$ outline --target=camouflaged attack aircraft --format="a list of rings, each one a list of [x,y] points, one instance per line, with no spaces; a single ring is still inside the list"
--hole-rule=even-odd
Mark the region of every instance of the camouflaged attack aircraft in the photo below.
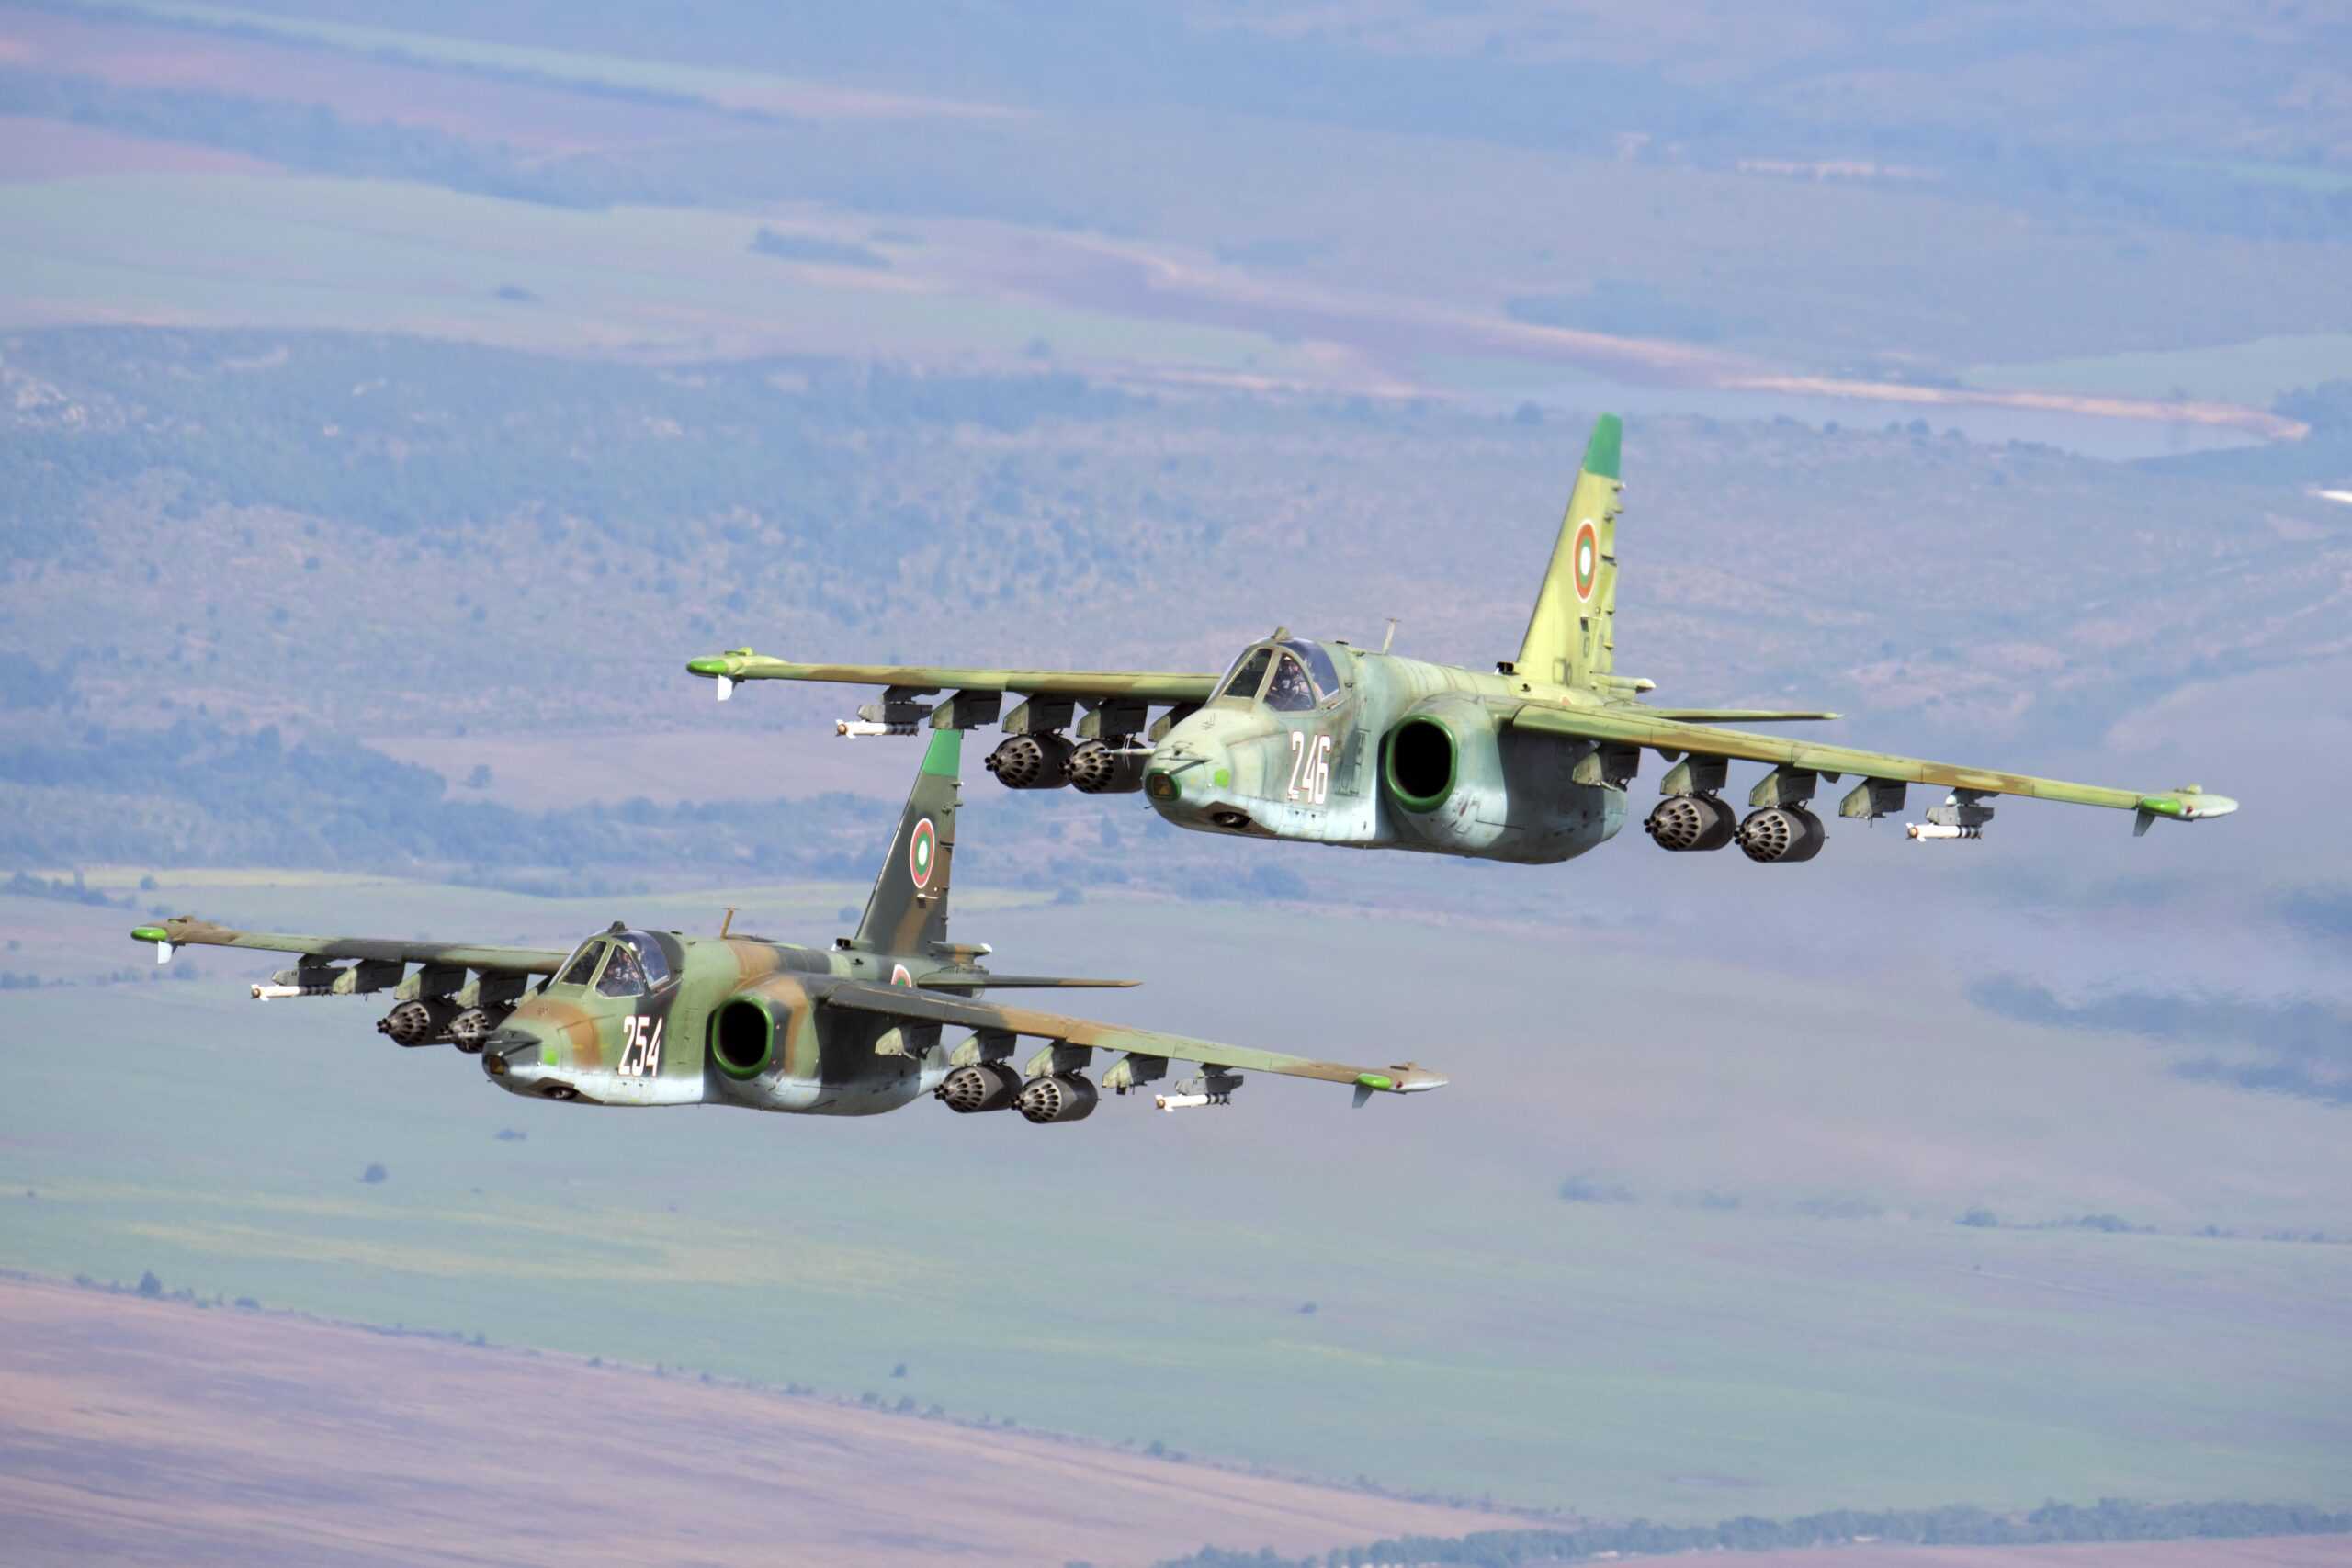
[[[1756,733],[1728,726],[1831,719],[1838,714],[1651,706],[1639,699],[1655,682],[1613,672],[1622,423],[1604,414],[1593,432],[1519,652],[1488,673],[1276,633],[1243,650],[1226,674],[1022,671],[789,662],[741,649],[689,663],[725,700],[740,682],[774,679],[881,686],[881,699],[836,727],[842,735],[912,734],[925,717],[935,729],[962,729],[998,720],[1007,694],[1019,698],[986,765],[1010,788],[1143,793],[1162,817],[1180,827],[1217,833],[1536,863],[1565,862],[1617,835],[1628,813],[1626,790],[1646,750],[1669,764],[1643,828],[1661,849],[1714,851],[1735,842],[1756,863],[1794,864],[1819,854],[1827,834],[1809,803],[1823,782],[1857,781],[1839,801],[1838,815],[1865,821],[1901,812],[1912,784],[1948,792],[1906,830],[1915,840],[1976,840],[1994,814],[1989,797],[2009,795],[2131,811],[2138,833],[2158,819],[2201,820],[2234,812],[2237,802],[2190,784],[2162,793],[2088,785]],[[1769,763],[1742,816],[1721,797],[1733,761]]]
[[[300,954],[299,964],[251,987],[255,999],[390,992],[393,1004],[377,1028],[403,1047],[449,1043],[480,1058],[491,1080],[519,1095],[606,1105],[711,1104],[815,1114],[865,1115],[894,1110],[929,1093],[960,1113],[1017,1109],[1031,1123],[1075,1122],[1093,1112],[1100,1095],[1086,1071],[1096,1050],[1121,1053],[1100,1084],[1122,1095],[1166,1079],[1171,1062],[1199,1064],[1203,1073],[1154,1095],[1163,1111],[1227,1102],[1247,1070],[1351,1085],[1358,1108],[1374,1095],[1438,1089],[1448,1080],[1411,1063],[1375,1069],[1121,1027],[982,1000],[983,989],[1133,986],[1134,982],[993,974],[977,963],[989,949],[946,941],[962,734],[951,728],[933,734],[857,931],[827,948],[802,948],[726,931],[711,938],[613,925],[568,953],[556,950],[240,931],[184,916],[133,931],[166,962],[177,946],[204,945]],[[1044,1042],[1023,1066],[1013,1065],[1022,1036]],[[949,1027],[972,1032],[951,1051],[941,1041]]]

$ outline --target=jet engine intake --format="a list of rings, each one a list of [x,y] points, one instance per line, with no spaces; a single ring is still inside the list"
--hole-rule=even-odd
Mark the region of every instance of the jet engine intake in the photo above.
[[[935,1096],[961,1114],[1011,1109],[1023,1088],[1020,1072],[1007,1063],[990,1062],[965,1066],[952,1070],[934,1091]]]
[[[1007,787],[1016,789],[1057,788],[1070,782],[1073,743],[1057,731],[1010,735],[990,752],[983,765]]]
[[[1477,854],[1487,851],[1510,834],[1512,818],[1501,741],[1492,715],[1476,700],[1447,693],[1426,700],[1408,710],[1383,739],[1380,779],[1386,814],[1403,837],[1448,852]]]
[[[1644,823],[1644,829],[1661,849],[1678,852],[1718,850],[1731,842],[1735,832],[1735,813],[1725,802],[1712,795],[1667,795],[1658,802]]]
[[[1092,1082],[1076,1074],[1050,1074],[1030,1079],[1021,1088],[1014,1103],[1024,1118],[1038,1124],[1082,1120],[1092,1112],[1100,1099]]]
[[[778,1023],[770,1008],[757,997],[739,995],[727,1001],[714,1016],[710,1028],[709,1047],[713,1062],[729,1077],[741,1081],[756,1077],[772,1065],[776,1055]]]
[[[1097,739],[1079,743],[1067,763],[1070,784],[1080,792],[1091,795],[1133,793],[1142,789],[1145,768],[1149,760],[1149,751],[1125,743],[1114,745]]]
[[[377,1029],[402,1047],[415,1047],[442,1043],[459,1011],[455,1003],[445,998],[428,998],[400,1002],[378,1022]]]
[[[1826,829],[1818,818],[1801,805],[1763,807],[1751,813],[1739,823],[1736,836],[1744,853],[1758,863],[1791,863],[1808,861],[1819,853],[1826,841]]]

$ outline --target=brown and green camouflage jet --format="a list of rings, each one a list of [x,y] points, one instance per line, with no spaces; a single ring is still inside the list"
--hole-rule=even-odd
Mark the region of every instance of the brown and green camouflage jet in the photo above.
[[[728,933],[707,937],[615,924],[571,951],[243,931],[184,916],[132,931],[164,961],[181,945],[240,948],[300,954],[298,965],[250,988],[256,998],[388,993],[393,1004],[377,1028],[404,1047],[447,1043],[480,1057],[490,1079],[514,1093],[549,1100],[628,1106],[708,1104],[831,1115],[878,1114],[929,1094],[960,1113],[1015,1109],[1031,1122],[1074,1122],[1092,1113],[1100,1094],[1087,1073],[1097,1052],[1116,1053],[1100,1085],[1121,1095],[1161,1083],[1154,1102],[1165,1111],[1227,1101],[1248,1071],[1347,1084],[1360,1107],[1374,1093],[1410,1093],[1442,1087],[1445,1077],[1410,1063],[1374,1068],[1127,1028],[982,999],[984,989],[1132,986],[1134,982],[995,974],[978,963],[989,949],[946,939],[962,734],[950,728],[933,734],[857,931],[823,949]],[[1197,1077],[1169,1080],[1175,1063],[1199,1065]],[[970,1032],[952,1048],[942,1042],[947,1029]],[[1039,1045],[1020,1062],[1023,1037]]]
[[[1852,779],[1838,815],[1865,821],[1900,812],[1914,784],[1942,795],[1907,832],[1920,841],[1978,838],[2002,794],[2130,811],[2139,833],[2157,819],[2197,821],[2234,812],[2237,802],[2191,785],[2159,791],[2088,785],[1759,733],[1732,726],[1838,718],[1838,714],[1652,706],[1640,699],[1655,683],[1613,671],[1622,422],[1604,414],[1593,432],[1520,649],[1488,672],[1276,633],[1245,649],[1225,673],[1057,671],[789,662],[741,649],[688,664],[725,698],[743,681],[785,680],[881,686],[880,700],[836,727],[844,735],[912,734],[924,719],[942,731],[1001,721],[1006,735],[986,764],[1008,787],[1142,793],[1176,826],[1216,833],[1536,863],[1565,862],[1616,836],[1627,818],[1627,789],[1646,750],[1668,765],[1644,830],[1669,852],[1713,851],[1736,842],[1750,860],[1770,863],[1810,861],[1826,844],[1825,824],[1808,805],[1821,785]],[[1722,798],[1734,761],[1768,764],[1742,815]]]

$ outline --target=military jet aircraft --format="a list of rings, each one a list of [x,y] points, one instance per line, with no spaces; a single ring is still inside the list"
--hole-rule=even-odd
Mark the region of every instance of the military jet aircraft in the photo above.
[[[936,729],[961,729],[1000,720],[1007,735],[986,761],[1001,784],[1021,790],[1069,785],[1091,794],[1141,791],[1164,818],[1182,828],[1242,836],[1542,863],[1568,860],[1616,836],[1627,817],[1627,786],[1648,750],[1668,764],[1644,829],[1660,848],[1687,853],[1737,845],[1755,863],[1796,864],[1819,854],[1827,832],[1809,804],[1822,782],[1857,781],[1838,802],[1838,816],[1865,821],[1901,812],[1912,784],[1949,792],[1907,830],[1918,841],[1976,840],[1995,813],[1990,797],[2010,795],[2131,811],[2139,834],[2158,819],[2198,821],[2234,812],[2237,802],[2191,784],[2161,792],[2088,785],[1756,733],[1731,725],[1836,719],[1832,713],[1652,706],[1640,699],[1655,683],[1614,671],[1622,423],[1603,414],[1591,436],[1518,654],[1486,672],[1294,636],[1285,628],[1243,650],[1225,674],[1038,671],[790,662],[741,649],[689,662],[726,699],[741,682],[784,680],[882,686],[880,699],[835,727],[843,735],[912,734],[925,718]],[[1722,798],[1733,761],[1769,763],[1742,816]]]
[[[1375,1093],[1412,1093],[1442,1087],[1448,1079],[1414,1064],[1372,1068],[1112,1025],[980,999],[983,989],[1128,986],[1136,983],[995,974],[978,964],[989,949],[946,940],[962,732],[934,732],[856,933],[820,949],[721,932],[714,938],[613,925],[571,951],[243,931],[184,916],[132,931],[165,962],[178,946],[203,945],[300,954],[298,965],[250,988],[255,999],[389,993],[394,1003],[377,1027],[403,1047],[447,1043],[480,1058],[491,1080],[517,1095],[606,1105],[717,1104],[777,1111],[859,1116],[894,1110],[929,1093],[959,1113],[1016,1109],[1031,1123],[1077,1122],[1094,1111],[1100,1094],[1086,1072],[1096,1051],[1122,1053],[1100,1082],[1120,1095],[1167,1079],[1171,1062],[1199,1064],[1199,1077],[1171,1083],[1153,1098],[1164,1111],[1227,1102],[1247,1070],[1349,1084],[1359,1108]],[[1013,1062],[1022,1036],[1044,1043],[1021,1066]],[[943,1048],[944,1029],[971,1031],[954,1049]]]

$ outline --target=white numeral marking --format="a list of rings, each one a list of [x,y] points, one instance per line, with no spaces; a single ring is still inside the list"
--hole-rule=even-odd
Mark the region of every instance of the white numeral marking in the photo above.
[[[628,1042],[618,1065],[618,1073],[624,1077],[658,1077],[663,1021],[633,1015],[624,1021],[625,1035]]]
[[[1292,731],[1289,736],[1294,754],[1293,769],[1286,797],[1295,802],[1304,797],[1311,804],[1321,806],[1328,800],[1330,779],[1329,758],[1333,744],[1332,738],[1327,735],[1315,737],[1310,750],[1307,738],[1303,732]]]

